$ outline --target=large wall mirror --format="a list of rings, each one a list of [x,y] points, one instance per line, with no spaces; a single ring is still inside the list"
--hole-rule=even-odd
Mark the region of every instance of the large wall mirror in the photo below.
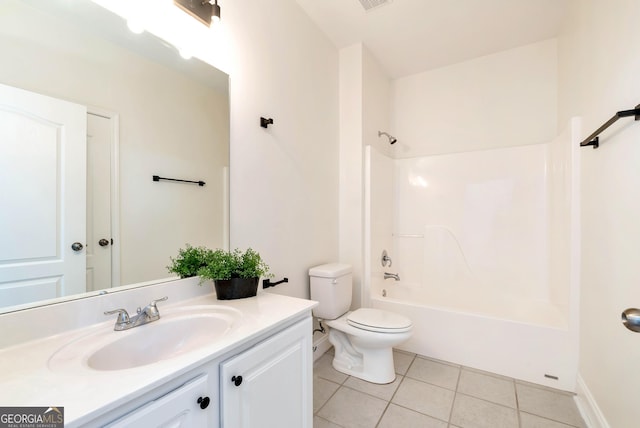
[[[0,5],[0,186],[3,197],[0,230],[0,314],[70,298],[89,297],[124,285],[153,283],[170,277],[166,267],[184,244],[217,248],[228,248],[229,106],[228,75],[196,59],[183,60],[173,46],[147,33],[132,34],[124,20],[88,0],[71,2],[60,0],[3,0]],[[202,185],[180,181],[154,180],[153,176],[206,183]]]

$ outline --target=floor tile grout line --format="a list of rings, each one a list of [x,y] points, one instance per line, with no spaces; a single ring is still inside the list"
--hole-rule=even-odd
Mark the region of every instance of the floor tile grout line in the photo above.
[[[513,383],[514,391],[515,394],[516,408],[517,415],[518,425],[519,428],[522,428],[522,421],[520,415],[521,414],[519,398],[518,393],[517,384],[515,379],[512,379]]]
[[[448,419],[448,423],[450,426],[452,418],[456,400],[458,395],[458,390],[462,373],[462,367],[461,365],[458,369],[458,373],[455,386],[453,399],[449,413]]]
[[[317,417],[340,428],[346,428],[342,425],[338,424],[323,417],[318,415],[314,415],[314,417]]]
[[[393,399],[404,382],[406,378],[406,373],[408,373],[409,369],[415,360],[416,356],[415,353],[404,375],[402,375],[402,378],[400,382],[387,402],[386,406],[379,419],[375,426],[375,428],[379,426],[383,419],[388,409],[391,404]],[[399,373],[395,373],[397,378],[398,374]]]
[[[449,424],[451,422],[440,418],[430,414],[422,412],[423,411],[418,410],[396,403],[391,403],[390,401],[390,404],[394,404],[394,406],[400,407],[400,408],[411,411],[411,412],[426,416],[432,419]]]
[[[340,386],[348,389],[350,389],[349,390],[361,393],[373,398],[384,401],[390,401],[390,399],[383,398],[372,394],[368,392],[360,390],[348,385],[345,384]],[[392,396],[392,398],[395,394],[395,393],[399,387],[399,384]],[[401,382],[399,383],[401,384],[405,377],[401,376],[403,378]]]
[[[572,424],[545,416],[539,415],[540,414],[531,413],[530,411],[526,411],[520,410],[519,413],[523,413],[532,416],[538,417],[538,418],[557,423],[573,428],[579,428],[579,427]]]
[[[314,411],[314,416],[318,414],[326,405],[337,392],[340,388],[339,386],[325,401],[318,409],[315,413]]]
[[[570,394],[554,388],[519,380],[514,378],[443,361],[416,354],[403,353],[411,358],[403,374],[395,373],[402,378],[393,391],[389,399],[384,398],[355,388],[346,384],[352,376],[348,375],[340,382],[325,376],[316,373],[314,377],[339,386],[313,414],[325,420],[318,414],[342,387],[368,396],[386,402],[383,410],[374,426],[378,427],[392,404],[405,409],[446,423],[451,427],[455,404],[459,397],[464,396],[506,409],[515,410],[516,414],[517,426],[521,428],[523,423],[521,415],[525,414],[543,419],[552,422],[559,423],[572,428],[581,428],[580,423],[576,426],[571,422],[555,419],[547,415],[542,415],[521,409],[521,399],[518,386],[536,389],[541,391],[570,396]],[[423,412],[392,402],[407,378],[422,383],[454,392],[454,396],[447,422]],[[503,402],[497,402],[487,398],[460,391],[463,371],[467,371],[495,379],[508,381],[513,389],[515,397],[515,408]],[[418,358],[458,369],[454,389],[408,375]],[[330,362],[328,367],[335,370]]]
[[[482,401],[486,403],[498,406],[518,412],[520,410],[516,407],[513,407],[492,401],[485,398],[479,397],[466,393],[458,391],[456,391],[456,395],[460,394],[461,395],[475,399]]]

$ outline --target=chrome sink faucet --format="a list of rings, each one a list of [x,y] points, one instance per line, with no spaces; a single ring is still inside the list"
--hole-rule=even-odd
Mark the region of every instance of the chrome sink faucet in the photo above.
[[[160,314],[156,304],[161,301],[165,301],[169,298],[167,296],[153,301],[142,309],[138,306],[137,310],[137,314],[132,317],[131,318],[125,309],[118,309],[104,312],[105,315],[118,314],[118,316],[114,328],[115,331],[121,331],[126,330],[152,322],[160,319]]]
[[[396,281],[400,281],[399,274],[390,273],[386,272],[384,272],[384,279],[391,279],[391,278],[395,280]]]

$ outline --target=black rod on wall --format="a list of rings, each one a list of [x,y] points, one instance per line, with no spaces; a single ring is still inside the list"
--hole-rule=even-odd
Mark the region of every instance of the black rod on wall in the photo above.
[[[155,175],[153,175],[153,181],[157,181],[156,182],[161,180],[179,182],[190,183],[197,184],[201,187],[207,184],[203,181],[197,181],[187,180],[177,179],[162,177]]]
[[[580,143],[580,147],[591,146],[595,149],[599,147],[599,139],[598,135],[609,127],[619,119],[623,117],[627,117],[634,116],[636,121],[640,120],[640,104],[633,109],[621,111],[617,112],[613,117],[606,122],[590,135],[583,141]]]

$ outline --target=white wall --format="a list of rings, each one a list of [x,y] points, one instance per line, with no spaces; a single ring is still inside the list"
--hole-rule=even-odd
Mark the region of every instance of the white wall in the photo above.
[[[295,3],[289,0],[235,0],[222,5],[223,20],[230,33],[229,39],[231,88],[231,247],[245,247],[250,246],[259,251],[270,265],[276,281],[286,276],[291,282],[275,287],[274,292],[308,298],[308,269],[312,266],[336,260],[338,256],[338,51]],[[265,130],[258,125],[261,116],[274,118],[274,124]]]
[[[378,137],[378,131],[391,133],[391,81],[373,55],[365,48],[362,50],[362,68],[363,90],[362,98],[363,114],[363,146],[371,145],[384,154],[391,155],[393,147],[386,136]]]
[[[340,50],[340,229],[339,236],[340,248],[339,257],[341,262],[351,264],[353,268],[353,289],[352,308],[361,307],[363,297],[361,292],[365,269],[370,258],[365,247],[365,215],[364,206],[365,200],[363,179],[364,175],[364,149],[367,144],[376,147],[384,153],[390,152],[387,138],[379,138],[377,132],[389,130],[390,81],[371,53],[361,44],[356,44]]]
[[[399,141],[394,148],[396,157],[406,157],[484,149],[547,142],[557,135],[557,60],[556,39],[551,39],[395,80],[392,85],[392,129]]]
[[[229,112],[228,96],[175,70],[146,59],[101,38],[88,36],[86,32],[72,25],[62,25],[50,16],[24,6],[20,1],[5,1],[0,19],[0,50],[2,54],[0,82],[119,114],[120,126],[120,216],[121,284],[130,284],[169,276],[166,268],[170,260],[184,244],[216,246],[223,246],[223,167],[228,165]],[[153,175],[200,180],[207,182],[205,187],[152,182]]]
[[[637,362],[640,358],[640,336],[625,329],[620,322],[620,314],[626,307],[640,307],[640,269],[638,263],[638,243],[640,239],[640,178],[638,174],[640,162],[640,124],[629,118],[621,120],[602,134],[600,149],[583,148],[581,153],[582,187],[582,255],[580,375],[587,393],[583,398],[592,397],[593,417],[598,423],[593,426],[634,427],[640,419],[640,408],[637,404],[637,389],[640,379]],[[572,0],[566,29],[559,39],[559,116],[561,122],[574,115],[583,116],[583,139],[618,111],[632,108],[640,102],[640,59],[635,48],[640,40],[637,24],[640,17],[640,2],[633,0]]]
[[[361,299],[361,287],[363,276],[363,189],[363,162],[362,149],[364,116],[363,107],[363,54],[364,48],[361,43],[340,50],[340,78],[339,82],[340,106],[340,142],[339,179],[340,185],[339,196],[339,261],[352,265],[353,286],[352,291],[352,308],[360,307]]]
[[[338,254],[338,51],[294,2],[289,0],[236,0],[222,4],[222,26],[208,29],[168,2],[152,4],[155,0],[100,0],[111,8],[124,14],[141,4],[148,21],[148,29],[178,47],[188,46],[194,55],[230,74],[230,165],[230,248],[255,248],[270,266],[276,280],[288,277],[290,281],[275,288],[273,292],[308,298],[308,269],[315,265],[337,260]],[[274,118],[274,124],[265,129],[259,126],[260,117]]]

